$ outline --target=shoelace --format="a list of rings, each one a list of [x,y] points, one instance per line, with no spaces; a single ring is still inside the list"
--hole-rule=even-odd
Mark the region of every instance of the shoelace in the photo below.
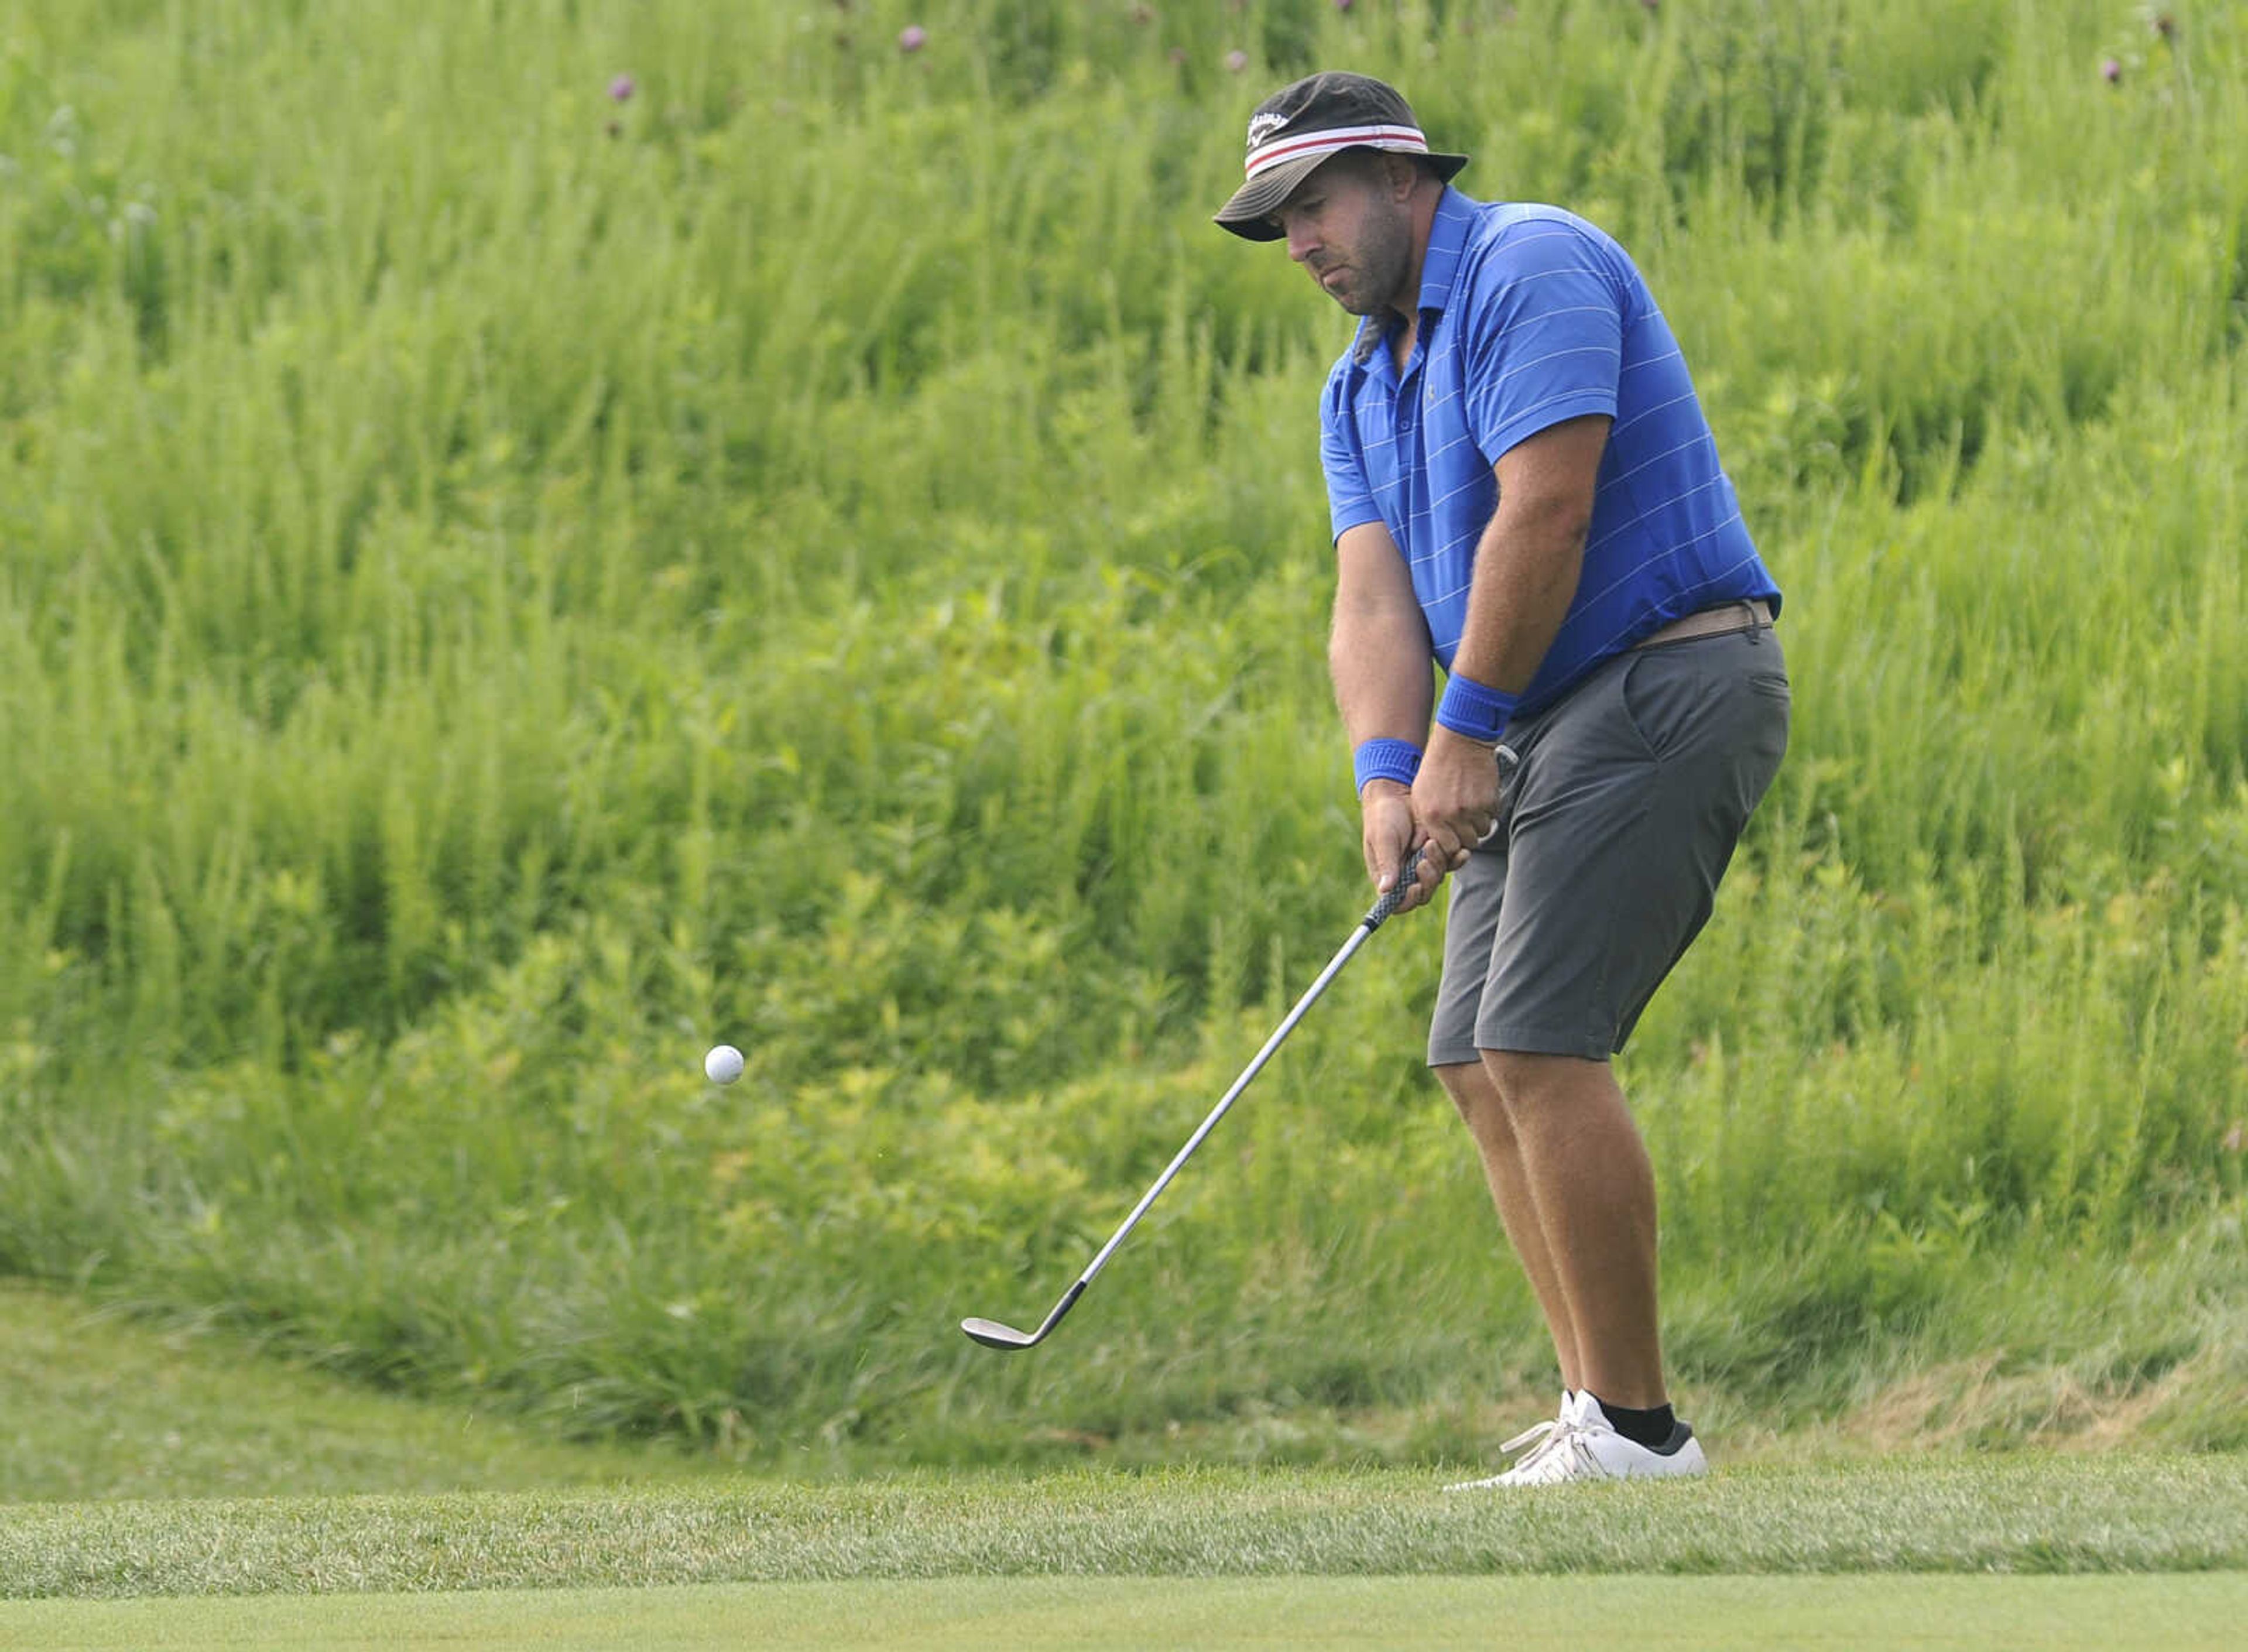
[[[1539,1422],[1501,1445],[1501,1454],[1511,1454],[1525,1447],[1530,1448],[1505,1473],[1504,1478],[1519,1484],[1532,1479],[1534,1469],[1569,1437],[1572,1425],[1561,1419],[1548,1419]]]
[[[1507,1483],[1540,1458],[1553,1443],[1552,1438],[1564,1425],[1557,1419],[1546,1419],[1500,1444],[1499,1450],[1502,1456],[1511,1455],[1526,1446],[1532,1447],[1521,1459],[1499,1474],[1485,1479],[1461,1483],[1445,1487],[1447,1491],[1480,1490]]]
[[[1573,1422],[1559,1428],[1556,1436],[1524,1463],[1524,1484],[1553,1484],[1580,1479],[1607,1480],[1614,1476],[1592,1448],[1591,1440],[1600,1426]]]
[[[1525,1447],[1558,1431],[1562,1427],[1558,1419],[1546,1419],[1501,1444],[1499,1450],[1502,1455],[1511,1455]],[[1538,1453],[1533,1450],[1528,1456],[1534,1457]]]

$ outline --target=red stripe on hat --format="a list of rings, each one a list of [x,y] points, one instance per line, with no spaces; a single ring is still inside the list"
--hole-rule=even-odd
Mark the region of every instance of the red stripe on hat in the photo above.
[[[1426,135],[1416,127],[1385,125],[1337,128],[1275,141],[1251,153],[1245,164],[1246,175],[1251,178],[1281,162],[1306,154],[1356,147],[1372,147],[1411,152],[1427,153]]]

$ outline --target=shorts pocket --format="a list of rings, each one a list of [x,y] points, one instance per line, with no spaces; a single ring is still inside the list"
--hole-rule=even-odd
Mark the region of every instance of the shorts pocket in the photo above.
[[[1792,689],[1785,671],[1760,658],[1744,658],[1750,647],[1737,638],[1726,637],[1644,651],[1632,657],[1621,682],[1621,701],[1624,714],[1650,755],[1662,763],[1731,749],[1743,741],[1753,742],[1776,715],[1784,724],[1791,709]]]
[[[1685,648],[1639,652],[1631,656],[1621,676],[1619,698],[1623,713],[1649,756],[1660,762],[1675,755],[1690,739],[1696,714],[1707,703],[1710,684],[1706,671],[1692,668],[1692,653]]]

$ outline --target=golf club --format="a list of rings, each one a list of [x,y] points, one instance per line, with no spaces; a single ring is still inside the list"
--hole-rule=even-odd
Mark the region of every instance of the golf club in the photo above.
[[[970,1318],[962,1321],[962,1330],[978,1344],[1004,1350],[1018,1350],[1036,1346],[1053,1331],[1150,1206],[1365,941],[1397,909],[1416,874],[1422,851],[1414,848],[1391,886],[1381,896],[1106,1244],[1034,1331],[1027,1333],[985,1318]],[[1502,744],[1498,750],[1503,780],[1511,774],[1516,762],[1515,752]],[[1496,823],[1484,842],[1498,831]]]
[[[1038,1345],[1056,1327],[1140,1219],[1364,942],[1397,909],[1417,872],[1422,850],[1414,848],[1389,890],[1385,891],[1332,959],[1101,1249],[1034,1332],[1026,1333],[985,1318],[964,1319],[961,1327],[970,1339],[990,1347],[1015,1351]]]

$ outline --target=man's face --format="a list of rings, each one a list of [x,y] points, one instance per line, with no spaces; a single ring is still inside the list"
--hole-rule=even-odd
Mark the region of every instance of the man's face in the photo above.
[[[1400,293],[1411,266],[1413,229],[1408,195],[1388,157],[1369,152],[1348,152],[1335,157],[1307,176],[1272,215],[1284,234],[1289,253],[1346,312],[1363,316],[1411,302],[1415,295]]]

